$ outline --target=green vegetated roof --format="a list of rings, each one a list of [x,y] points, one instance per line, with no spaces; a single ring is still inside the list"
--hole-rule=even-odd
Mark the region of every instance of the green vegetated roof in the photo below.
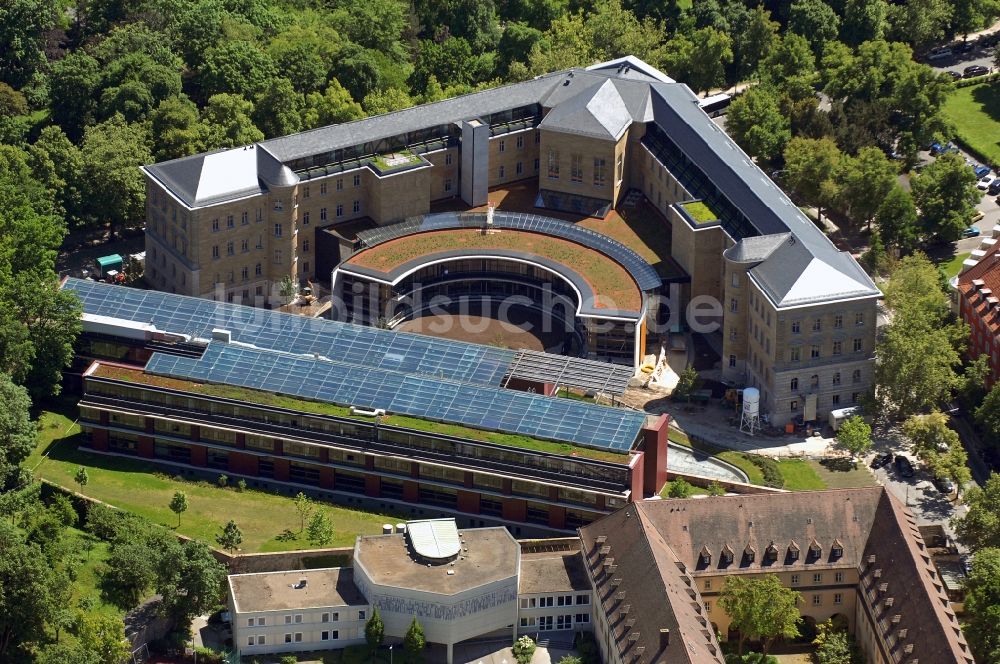
[[[681,203],[685,210],[691,217],[696,222],[700,224],[707,223],[718,220],[718,216],[708,205],[701,201],[693,201],[691,202]]]
[[[235,386],[195,382],[145,373],[140,369],[101,364],[92,376],[229,399],[320,415],[347,418],[371,422],[373,418],[352,413],[349,408],[329,403],[314,401]],[[615,463],[627,463],[630,455],[609,450],[600,450],[521,435],[482,430],[455,424],[443,423],[400,415],[388,415],[381,420],[384,424],[523,449],[552,454],[558,454]]]

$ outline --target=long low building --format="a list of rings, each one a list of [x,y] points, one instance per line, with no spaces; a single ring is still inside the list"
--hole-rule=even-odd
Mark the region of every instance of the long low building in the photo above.
[[[357,622],[350,582],[367,603],[361,610],[379,607],[390,642],[402,637],[413,616],[423,624],[429,642],[445,646],[449,663],[455,646],[474,638],[514,639],[523,634],[569,644],[579,631],[592,632],[607,664],[721,664],[725,661],[719,639],[739,638],[719,600],[729,577],[775,574],[783,585],[800,593],[799,611],[803,622],[813,625],[830,619],[850,632],[869,664],[975,664],[959,622],[911,512],[883,487],[820,491],[638,501],[579,529],[579,538],[516,543],[504,529],[457,529],[442,521],[407,524],[408,533],[357,538],[353,569],[231,576],[230,583],[237,641],[246,653],[335,649],[356,642],[356,631],[337,632],[340,643],[319,638],[329,633],[328,617]],[[256,590],[267,582],[282,599],[300,593],[302,607],[311,607],[311,623],[297,628],[299,609],[282,603],[283,625],[277,642],[251,640],[263,629],[253,616],[272,611],[276,602]]]
[[[255,487],[308,492],[323,499],[418,517],[445,515],[458,517],[462,526],[509,525],[517,535],[567,533],[630,501],[658,493],[667,475],[667,418],[553,395],[551,382],[620,395],[631,372],[616,365],[465,343],[89,281],[68,279],[63,287],[77,292],[83,305],[83,333],[77,350],[81,373],[80,420],[88,447],[95,452],[138,456],[204,478],[224,473]]]

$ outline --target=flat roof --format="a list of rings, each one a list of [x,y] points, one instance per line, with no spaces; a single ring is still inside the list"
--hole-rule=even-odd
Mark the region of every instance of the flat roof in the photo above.
[[[518,576],[519,545],[505,527],[460,529],[462,551],[454,561],[438,565],[430,565],[416,557],[404,534],[365,536],[358,537],[355,549],[355,565],[360,565],[366,570],[373,583],[431,593],[447,595],[456,594],[482,585]]]
[[[554,552],[522,553],[519,583],[519,594],[536,594],[566,592],[585,592],[591,590],[581,551],[570,551],[568,552]]]
[[[345,606],[367,606],[367,601],[354,585],[352,568],[329,568],[321,569],[230,575],[229,582],[233,595],[237,613],[243,613]]]

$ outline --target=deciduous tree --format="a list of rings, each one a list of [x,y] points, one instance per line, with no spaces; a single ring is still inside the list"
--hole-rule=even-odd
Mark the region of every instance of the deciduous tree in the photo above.
[[[131,647],[125,636],[125,628],[122,619],[116,616],[98,613],[92,613],[81,616],[77,637],[85,650],[96,655],[98,661],[102,664],[120,664],[128,659],[131,655]]]
[[[911,253],[919,246],[920,238],[920,230],[917,224],[917,211],[910,194],[896,183],[887,193],[876,211],[875,218],[876,231],[886,247],[895,247],[904,255]]]
[[[784,156],[786,164],[785,173],[785,181],[807,202],[816,206],[820,217],[824,208],[833,205],[838,200],[840,191],[836,178],[843,161],[843,155],[832,140],[827,138],[813,139],[793,138],[786,146]]]
[[[764,161],[768,161],[781,154],[791,137],[788,118],[782,113],[777,92],[769,86],[757,85],[748,90],[733,101],[726,115],[726,128],[731,137],[750,155]]]
[[[975,554],[970,572],[965,581],[965,614],[966,622],[963,628],[977,662],[1000,662],[1000,631],[996,630],[1000,622],[1000,549],[991,547],[981,549]]]
[[[404,648],[407,654],[407,659],[411,664],[415,664],[421,661],[423,651],[426,646],[426,641],[423,630],[421,625],[414,616],[408,629],[404,637]]]
[[[967,491],[964,501],[968,508],[966,514],[951,520],[958,541],[975,551],[988,548],[1000,548],[1000,474],[991,473],[983,487],[974,486]]]
[[[300,532],[305,531],[306,522],[315,510],[315,505],[311,499],[303,492],[299,492],[294,499],[294,506],[300,518]]]
[[[871,434],[872,428],[859,416],[853,416],[843,421],[836,435],[836,443],[838,447],[846,451],[854,457],[860,457],[867,453],[872,446]]]
[[[234,520],[229,520],[222,529],[220,533],[216,537],[216,542],[225,549],[231,553],[238,549],[243,540],[242,537],[242,532]]]
[[[792,639],[799,634],[795,624],[799,618],[797,604],[801,594],[783,586],[778,576],[771,573],[757,577],[732,576],[727,578],[718,601],[731,619],[731,625],[740,631],[739,651],[742,655],[746,639],[761,639],[764,644],[763,651],[765,655],[774,639],[781,637]]]
[[[307,531],[307,536],[310,542],[323,546],[330,544],[333,540],[333,526],[328,514],[322,511],[317,511],[310,519]]]
[[[0,594],[0,661],[11,662],[25,661],[27,653],[22,649],[27,643],[43,639],[46,624],[54,614],[57,607],[53,600],[58,582],[53,567],[38,546],[26,543],[23,534],[6,520],[0,520],[0,586],[3,590]]]
[[[822,53],[826,43],[837,38],[840,25],[840,18],[834,10],[822,0],[796,0],[790,5],[788,21],[788,29],[808,40],[815,55],[819,57]]]
[[[953,241],[959,239],[963,230],[969,225],[976,204],[982,197],[976,187],[976,176],[960,155],[949,153],[940,156],[920,172],[911,177],[911,186],[914,201],[920,212],[919,221],[926,236],[936,236],[945,241]]]
[[[9,375],[0,372],[0,402],[3,406],[0,410],[0,493],[19,485],[21,475],[19,466],[33,451],[36,441],[36,428],[30,417],[31,401],[26,390],[22,387],[13,383]]]
[[[169,504],[169,509],[177,515],[177,527],[180,527],[181,518],[181,514],[188,510],[188,501],[185,492],[178,490],[176,490]]]
[[[237,147],[254,143],[264,139],[264,134],[255,125],[252,120],[254,105],[236,94],[219,94],[210,97],[201,117],[207,128],[206,147],[210,149]]]
[[[383,643],[384,637],[384,625],[377,607],[373,607],[371,616],[367,621],[365,625],[365,638],[369,648],[370,653],[373,655]]]
[[[897,168],[879,147],[869,146],[861,149],[856,156],[844,159],[838,177],[840,183],[842,206],[852,220],[859,226],[871,223],[890,191],[897,186]]]

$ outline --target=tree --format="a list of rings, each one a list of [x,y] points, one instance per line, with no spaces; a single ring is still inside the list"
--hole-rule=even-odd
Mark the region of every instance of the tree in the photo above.
[[[52,125],[44,128],[35,142],[28,147],[29,163],[33,172],[49,192],[57,214],[64,215],[69,223],[79,223],[83,216],[83,157],[78,147],[71,142],[66,134],[59,126]]]
[[[363,118],[365,114],[360,105],[352,99],[350,93],[336,79],[332,79],[323,93],[314,92],[309,94],[306,99],[303,123],[304,128],[313,128],[333,124],[337,124]]]
[[[29,82],[33,74],[45,64],[43,49],[45,44],[45,33],[55,25],[60,5],[52,0],[7,0],[0,8],[0,80],[16,88],[20,88]]]
[[[512,647],[512,651],[517,664],[529,664],[536,649],[536,644],[532,638],[527,635],[523,635],[515,641]]]
[[[82,146],[84,178],[87,183],[87,198],[90,202],[89,214],[91,219],[102,221],[107,220],[110,239],[115,240],[119,229],[144,217],[146,189],[143,175],[138,167],[153,162],[145,128],[140,124],[128,124],[120,114],[105,122],[86,129]]]
[[[242,533],[234,520],[229,520],[222,529],[219,535],[216,536],[216,542],[221,546],[232,554],[237,550],[242,542]]]
[[[571,654],[565,654],[558,660],[558,664],[584,664],[583,659],[579,656]]]
[[[299,492],[294,499],[294,506],[300,518],[300,533],[305,529],[306,522],[315,509],[315,506],[311,499],[305,494],[303,492]]]
[[[992,547],[980,549],[975,554],[970,572],[967,576],[964,588],[965,592],[966,622],[963,629],[976,660],[982,662],[993,662],[1000,661],[1000,632],[996,629],[1000,621],[1000,549]]]
[[[849,216],[858,226],[871,223],[892,188],[898,187],[896,166],[887,158],[884,151],[877,147],[869,146],[860,149],[856,157],[848,157],[843,160],[841,172],[838,176],[844,207]]]
[[[188,501],[186,495],[183,491],[176,490],[169,504],[169,509],[177,515],[177,527],[179,528],[182,513],[188,510]]]
[[[125,627],[121,618],[106,614],[92,613],[81,617],[78,632],[78,639],[85,650],[96,655],[98,660],[102,664],[120,664],[131,657],[131,647],[125,636]]]
[[[33,660],[34,664],[65,664],[70,661],[76,664],[102,664],[97,656],[84,648],[80,643],[60,642],[47,644],[38,651]]]
[[[835,178],[840,169],[844,157],[833,141],[827,138],[815,139],[793,138],[786,146],[784,156],[786,164],[784,180],[807,202],[817,207],[819,216],[822,217],[823,208],[833,205],[839,198],[839,188]]]
[[[983,487],[974,486],[967,491],[964,501],[968,508],[967,512],[964,516],[953,519],[952,524],[959,542],[967,546],[974,552],[989,548],[1000,548],[1000,474],[991,473]]]
[[[404,638],[404,648],[407,654],[407,660],[413,664],[422,660],[422,653],[426,645],[426,641],[422,627],[414,616]]]
[[[853,457],[860,457],[867,453],[872,446],[871,434],[872,429],[861,416],[852,416],[843,422],[836,434],[836,440],[837,446],[846,451]]]
[[[950,21],[953,9],[949,0],[910,0],[900,4],[891,4],[887,15],[889,24],[888,37],[894,40],[910,43],[916,50],[922,50],[944,37]]]
[[[235,94],[244,97],[254,97],[263,93],[277,73],[274,63],[269,55],[250,42],[239,40],[224,40],[218,45],[208,49],[204,55],[204,63],[200,69],[199,82],[205,98],[224,93]]]
[[[278,137],[298,132],[302,126],[302,116],[305,106],[304,95],[295,91],[290,80],[283,77],[277,77],[256,99],[254,107],[254,116],[255,124],[259,127],[266,137]]]
[[[677,383],[671,396],[688,401],[689,401],[691,396],[701,385],[701,379],[697,371],[693,366],[688,366],[680,375]]]
[[[967,465],[967,455],[957,433],[948,426],[949,416],[938,411],[934,411],[926,415],[913,415],[904,422],[903,433],[913,441],[914,451],[935,476],[951,478],[955,483],[958,491],[971,479],[971,473]]]
[[[100,64],[96,59],[82,51],[77,51],[69,54],[63,59],[53,63],[49,77],[50,105],[53,121],[62,127],[70,139],[77,140],[82,136],[84,128],[92,122],[97,110],[98,91],[101,79]]]
[[[731,619],[733,627],[740,631],[739,650],[741,655],[746,639],[763,639],[763,651],[765,655],[772,643],[777,637],[793,638],[799,634],[796,626],[799,616],[797,605],[800,594],[783,586],[778,576],[772,573],[757,577],[742,577],[736,576],[728,578],[720,594],[720,604]]]
[[[668,483],[667,495],[671,498],[688,498],[694,493],[694,487],[682,478],[678,478]]]
[[[788,118],[781,110],[778,94],[772,87],[758,84],[733,100],[726,115],[726,128],[731,137],[751,156],[764,161],[769,161],[781,154],[791,137]]]
[[[197,106],[186,96],[179,95],[164,100],[154,109],[150,116],[151,135],[154,140],[153,155],[158,162],[196,154],[205,150],[208,128],[199,118]]]
[[[948,297],[944,290],[937,268],[923,254],[915,254],[898,261],[883,289],[887,306],[891,313],[890,320],[876,349],[875,396],[881,410],[891,418],[904,418],[946,402],[960,382],[956,369],[960,364],[967,328],[952,316]]]
[[[325,24],[326,17],[309,10],[298,10],[302,12],[301,19],[274,37],[267,46],[267,51],[274,62],[277,71],[291,81],[297,92],[307,94],[321,90],[326,85],[342,39],[336,30]]]
[[[358,100],[362,99],[379,88],[382,76],[379,65],[374,53],[354,44],[343,47],[330,73],[335,78],[344,84],[353,99]]]
[[[817,647],[814,654],[817,664],[863,664],[864,660],[846,629],[836,627],[831,619],[817,625],[817,635],[812,644]]]
[[[9,662],[25,661],[22,648],[30,642],[43,637],[46,623],[53,617],[57,606],[54,598],[60,581],[50,563],[37,545],[27,543],[22,533],[7,522],[0,519],[0,587],[3,591],[0,595],[0,661]]]
[[[994,446],[1000,444],[1000,383],[996,383],[989,391],[979,407],[975,411],[974,415],[977,423],[984,431]]]
[[[210,149],[237,147],[254,143],[263,139],[264,135],[254,124],[251,118],[254,113],[254,107],[252,103],[235,94],[220,94],[210,97],[201,117],[207,128],[206,146]]]
[[[405,91],[395,88],[386,88],[388,89],[374,91],[365,96],[362,101],[362,107],[368,115],[379,115],[411,107],[415,104],[412,99]]]
[[[165,543],[159,564],[156,591],[163,596],[163,606],[167,614],[181,624],[186,624],[193,616],[202,614],[217,604],[224,593],[224,586],[227,575],[226,568],[216,560],[210,548],[200,541],[192,540],[181,545],[174,542]]]
[[[725,66],[733,61],[732,39],[727,35],[709,26],[695,31],[690,37],[680,34],[676,36],[667,43],[664,59],[667,68],[674,77],[688,84],[695,93],[708,92],[713,88],[725,84]]]
[[[333,527],[330,518],[325,512],[317,511],[311,518],[307,530],[307,536],[310,542],[320,545],[327,545],[331,543],[333,539]]]
[[[889,6],[886,0],[847,0],[842,13],[841,38],[848,44],[855,46],[867,41],[882,39],[888,27],[887,21]]]
[[[74,476],[74,480],[78,485],[82,492],[83,487],[87,485],[89,481],[89,476],[86,468],[81,466],[75,474]]]
[[[817,58],[821,55],[827,43],[837,38],[839,32],[840,18],[830,6],[821,0],[795,0],[789,8],[788,29],[792,32],[807,38]]]
[[[784,91],[793,101],[815,96],[813,86],[817,78],[816,58],[807,40],[800,35],[788,32],[773,48],[760,67],[760,79],[770,83],[775,89]]]
[[[25,388],[14,384],[9,375],[0,372],[0,403],[4,404],[0,412],[0,494],[21,484],[20,464],[29,457],[35,446],[37,430],[30,417],[31,401]]]
[[[147,541],[138,538],[114,541],[110,547],[107,560],[100,575],[102,596],[108,601],[124,611],[128,611],[138,606],[148,595],[155,582],[157,576],[156,567],[159,554]]]
[[[709,496],[723,496],[727,493],[725,489],[717,480],[713,480],[708,486],[706,490]]]
[[[377,607],[373,607],[372,613],[365,625],[365,637],[371,656],[382,646],[384,638],[384,625]]]
[[[875,214],[875,224],[878,235],[885,246],[895,247],[903,254],[909,254],[918,247],[920,240],[920,230],[917,224],[917,211],[910,193],[897,184],[888,191]]]
[[[963,230],[968,226],[974,212],[974,206],[982,197],[976,186],[976,176],[960,155],[949,153],[940,156],[933,162],[911,178],[911,185],[914,202],[920,213],[920,225],[926,235],[938,237],[945,241],[953,241],[959,239]]]

